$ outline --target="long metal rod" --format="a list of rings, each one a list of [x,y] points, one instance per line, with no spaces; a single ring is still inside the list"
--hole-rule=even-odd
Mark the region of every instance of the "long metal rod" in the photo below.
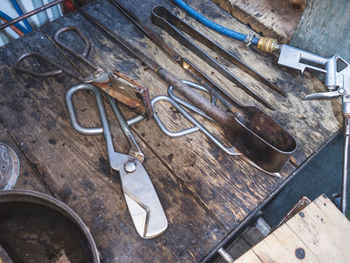
[[[10,21],[1,25],[0,27],[0,31],[1,30],[7,27],[25,19],[43,11],[51,7],[59,4],[64,2],[66,0],[56,0],[54,1],[49,3],[45,5],[31,11]]]
[[[219,63],[211,56],[204,51],[197,45],[191,40],[184,35],[177,27],[177,21],[179,19],[162,6],[158,6],[153,9],[151,17],[153,23],[161,28],[174,37],[177,41],[183,45],[188,49],[195,54],[209,65],[219,72],[229,80],[240,88],[249,95],[262,104],[268,108],[274,111],[274,107],[270,103],[265,100],[235,75],[231,73],[228,69]]]
[[[130,44],[118,35],[101,23],[99,22],[93,17],[84,11],[83,9],[79,8],[78,11],[89,21],[96,26],[118,44],[123,46],[126,50],[132,54],[137,58],[138,58],[151,69],[156,72],[161,68],[159,65],[154,62],[149,58],[138,50],[130,45]]]
[[[119,3],[114,0],[108,0],[136,26],[152,41],[166,53],[171,59],[177,63],[192,77],[199,83],[205,87],[209,91],[226,107],[233,112],[241,111],[239,110],[243,106],[235,100],[228,92],[223,89],[204,73],[190,62],[188,59],[183,57],[172,48],[159,36],[154,33],[148,26],[143,23],[134,15]]]
[[[350,116],[344,116],[344,137],[343,158],[343,164],[342,177],[341,198],[341,210],[344,215],[345,215],[347,206],[347,193],[348,183],[349,163],[349,155],[350,135]]]

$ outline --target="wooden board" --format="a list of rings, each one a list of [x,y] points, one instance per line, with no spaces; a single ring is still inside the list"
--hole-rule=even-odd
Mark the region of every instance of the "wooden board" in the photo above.
[[[249,25],[252,29],[262,36],[266,36],[276,38],[284,42],[288,42],[292,36],[304,11],[307,0],[254,0],[250,1],[238,0],[214,0],[214,2],[245,24]]]
[[[323,195],[310,204],[300,212],[251,249],[244,255],[234,262],[255,262],[246,259],[257,257],[260,261],[256,262],[281,262],[282,257],[284,262],[321,262],[349,262],[350,258],[350,253],[348,247],[350,243],[350,223],[341,213],[327,197]],[[297,251],[302,251],[299,257]]]
[[[65,103],[64,96],[69,87],[79,82],[74,79],[63,75],[52,78],[41,79],[16,72],[12,67],[17,57],[27,51],[38,51],[70,69],[70,64],[50,40],[59,28],[70,25],[76,26],[88,36],[93,45],[88,59],[105,70],[117,69],[148,85],[152,97],[166,93],[167,86],[142,64],[108,38],[76,12],[51,23],[0,49],[0,88],[1,122],[38,174],[40,180],[53,196],[66,203],[78,213],[89,227],[95,239],[104,262],[198,262],[281,184],[284,179],[274,178],[262,173],[235,157],[226,155],[214,146],[201,134],[197,133],[186,137],[170,139],[161,132],[152,120],[139,122],[133,129],[145,155],[144,165],[158,193],[169,221],[169,228],[162,236],[151,240],[142,240],[136,233],[126,207],[118,176],[110,174],[103,136],[85,136],[77,133],[70,125]],[[298,148],[293,157],[297,165],[301,164],[339,129],[340,125],[335,117],[340,105],[335,103],[334,111],[329,101],[303,101],[299,99],[306,94],[323,89],[320,81],[308,75],[302,76],[295,72],[278,69],[273,57],[264,57],[238,43],[210,31],[184,15],[168,1],[154,1],[136,3],[131,1],[123,3],[162,36],[177,50],[209,74],[240,102],[245,105],[256,105],[261,108],[297,139]],[[152,7],[161,4],[167,6],[173,11],[272,80],[288,93],[288,98],[283,98],[269,90],[265,86],[226,62],[229,69],[249,84],[256,84],[255,90],[276,107],[277,111],[269,111],[219,75],[167,35],[151,24],[149,16]],[[160,64],[182,78],[188,78],[181,68],[173,63],[108,2],[100,0],[85,7],[88,12]],[[74,100],[81,124],[91,127],[100,125],[93,96],[83,94]],[[219,23],[232,26],[241,31],[250,32],[249,28],[237,21],[209,0],[201,0],[194,3],[193,8],[211,10],[206,14]],[[187,125],[183,117],[166,104],[159,104],[156,109],[166,126],[178,129]],[[107,107],[108,114],[117,151],[127,152],[128,146],[118,125],[112,117],[111,110]],[[281,172],[283,178],[289,176],[296,168],[288,163]],[[87,73],[92,71],[75,59],[71,59],[81,71]],[[223,131],[207,121],[206,127],[222,136]],[[83,45],[72,36],[68,39],[77,50]],[[121,107],[126,116],[133,115],[127,108]]]

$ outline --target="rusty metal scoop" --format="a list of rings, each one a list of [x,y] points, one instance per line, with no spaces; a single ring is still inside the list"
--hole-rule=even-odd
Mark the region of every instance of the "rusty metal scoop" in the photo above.
[[[154,113],[154,118],[157,124],[163,132],[172,137],[178,137],[200,130],[213,142],[228,154],[233,155],[240,155],[246,161],[262,171],[271,175],[276,175],[282,168],[285,163],[289,160],[290,156],[296,149],[296,142],[293,137],[289,134],[270,117],[261,111],[256,107],[251,106],[245,107],[239,105],[231,106],[230,112],[225,112],[203,97],[197,100],[196,107],[186,102],[173,94],[173,88],[176,86],[170,86],[168,90],[169,97],[165,96],[161,96],[157,97],[152,100],[152,105],[161,100],[165,100],[170,103],[191,122],[195,126],[188,129],[177,132],[172,132],[166,129],[160,120],[156,113]],[[208,119],[216,122],[224,129],[227,140],[234,146],[230,148],[225,146],[215,138],[196,120],[182,107],[177,104],[180,104],[188,109],[195,112]],[[184,80],[181,82],[188,87],[203,91],[208,92],[203,86]]]

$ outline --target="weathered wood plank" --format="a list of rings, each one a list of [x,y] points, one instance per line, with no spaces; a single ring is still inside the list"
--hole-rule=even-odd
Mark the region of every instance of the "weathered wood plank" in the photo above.
[[[244,255],[237,260],[237,262],[251,262],[246,260],[247,256],[253,254],[263,262],[282,262],[299,262],[348,262],[350,258],[350,254],[347,248],[350,242],[350,223],[327,197],[321,196],[311,203],[300,212],[251,249]]]
[[[317,257],[317,255],[314,255],[305,243],[300,239],[297,236],[286,224],[282,224],[277,230],[272,233],[272,235],[276,237],[278,241],[288,252],[290,258],[294,259],[293,263],[294,262],[299,260],[301,259],[296,259],[295,256],[296,250],[301,248],[305,251],[305,256],[302,260],[305,262],[320,262]],[[275,257],[276,261],[280,259],[277,257]]]
[[[337,222],[339,221],[331,215],[328,215],[328,211],[322,212],[315,203],[311,203],[300,213],[291,219],[286,223],[293,231],[307,246],[318,259],[321,262],[348,262],[350,258],[350,253],[347,248],[350,241],[350,236],[347,234],[350,230],[350,224],[347,220],[346,224],[341,223],[345,218],[337,223],[332,222],[328,217],[330,217]],[[329,202],[328,202],[327,207],[335,206]]]
[[[255,254],[252,250],[249,250],[240,257],[236,260],[235,259],[235,263],[245,263],[249,262],[250,263],[260,263],[264,262],[260,260]]]
[[[248,25],[255,31],[264,36],[273,37],[286,42],[290,40],[296,28],[305,8],[306,4],[306,0],[286,0],[282,1],[274,0],[247,1],[239,0],[213,0],[216,3],[243,23]]]

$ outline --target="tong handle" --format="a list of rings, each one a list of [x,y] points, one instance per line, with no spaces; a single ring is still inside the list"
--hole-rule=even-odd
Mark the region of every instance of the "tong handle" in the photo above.
[[[77,28],[73,26],[68,26],[60,29],[55,33],[54,38],[56,44],[65,50],[78,59],[92,68],[96,71],[98,71],[98,68],[89,61],[88,62],[87,57],[91,49],[91,44],[87,37]],[[79,53],[74,50],[66,44],[60,40],[60,36],[65,32],[69,32],[68,31],[76,32],[79,37],[84,43],[84,49],[82,53]]]
[[[66,96],[66,102],[70,120],[72,125],[74,129],[80,133],[87,135],[98,135],[103,134],[103,129],[102,127],[94,128],[90,128],[82,127],[79,123],[75,112],[72,98],[74,94],[78,91],[83,90],[89,90],[93,92],[96,98],[96,101],[101,100],[102,103],[102,97],[100,91],[94,86],[90,84],[80,84],[76,86],[74,86],[67,91]]]
[[[111,135],[105,111],[103,106],[102,95],[98,88],[90,84],[80,84],[69,89],[66,94],[66,101],[70,119],[72,125],[74,129],[80,133],[87,135],[97,135],[104,134],[106,139],[107,144],[107,148],[109,147],[113,150],[113,146]],[[82,127],[79,123],[75,114],[73,102],[72,98],[75,93],[80,90],[89,90],[94,93],[102,122],[102,127],[94,128],[90,128]],[[118,121],[126,138],[127,138],[132,148],[129,151],[129,155],[134,157],[138,159],[141,163],[144,161],[144,155],[134,137],[129,127],[122,114],[116,101],[111,97],[107,94],[107,98]],[[109,139],[111,142],[110,146],[108,145]]]
[[[56,63],[40,54],[36,52],[27,52],[29,53],[25,53],[18,57],[16,61],[14,66],[17,71],[31,75],[37,77],[51,77],[59,75],[65,73],[76,79],[80,80],[80,78],[73,73],[67,70],[62,66]],[[31,70],[28,68],[23,67],[23,61],[29,58],[30,57],[34,57],[51,65],[57,68],[51,71],[41,72]]]

